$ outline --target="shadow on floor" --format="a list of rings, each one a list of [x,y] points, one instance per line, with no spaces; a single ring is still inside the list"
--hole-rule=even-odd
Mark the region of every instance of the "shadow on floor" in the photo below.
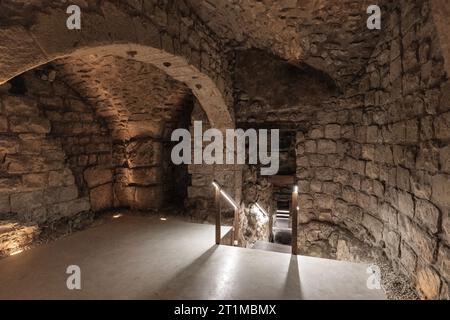
[[[285,282],[284,293],[286,300],[293,300],[302,299],[301,285],[300,280],[300,273],[298,261],[298,256],[291,255],[289,266]]]
[[[197,281],[202,268],[216,251],[219,247],[218,245],[214,245],[198,257],[190,264],[186,266],[175,275],[158,289],[156,295],[149,298],[168,299],[174,299],[175,297],[180,300],[180,294]]]

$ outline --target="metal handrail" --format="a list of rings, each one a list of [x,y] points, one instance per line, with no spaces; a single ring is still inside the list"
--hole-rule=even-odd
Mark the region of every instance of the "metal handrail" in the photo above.
[[[216,192],[215,196],[215,200],[217,212],[216,217],[216,244],[220,245],[221,239],[221,207],[219,199],[219,194],[223,196],[234,209],[233,228],[233,238],[232,245],[238,246],[239,242],[238,238],[239,228],[239,220],[240,210],[239,206],[235,200],[225,191],[217,181],[213,181],[212,183],[215,188]]]
[[[238,209],[239,206],[238,205],[235,200],[231,198],[231,196],[227,194],[217,181],[213,181],[212,183],[213,185],[220,193],[231,205],[234,209]]]

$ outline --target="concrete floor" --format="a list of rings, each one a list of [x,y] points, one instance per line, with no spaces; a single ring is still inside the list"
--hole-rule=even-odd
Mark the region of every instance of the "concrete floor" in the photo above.
[[[43,246],[39,246],[15,256],[0,260],[0,299],[262,299],[385,299],[382,290],[369,290],[366,286],[366,266],[343,262],[307,257],[297,257],[280,253],[214,245],[214,226],[193,224],[175,220],[161,221],[155,218],[139,217],[121,217]],[[66,268],[70,265],[78,265],[81,269],[81,290],[69,291],[66,286]]]

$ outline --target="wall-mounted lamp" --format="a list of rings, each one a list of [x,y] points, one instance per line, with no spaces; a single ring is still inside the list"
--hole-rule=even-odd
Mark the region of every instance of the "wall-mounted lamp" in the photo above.
[[[293,189],[294,194],[295,193],[298,193],[298,187],[296,184]]]

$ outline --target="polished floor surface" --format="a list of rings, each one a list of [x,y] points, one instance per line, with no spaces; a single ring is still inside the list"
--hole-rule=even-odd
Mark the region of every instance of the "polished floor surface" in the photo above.
[[[189,223],[170,218],[166,221],[145,217],[125,216],[118,219],[112,219],[102,224],[48,244],[37,247],[17,255],[0,260],[0,299],[385,299],[383,290],[368,290],[366,283],[369,276],[366,272],[367,266],[363,265],[301,256],[297,257],[288,254],[258,250],[214,245],[214,226]],[[69,276],[66,271],[70,265],[79,266],[81,271],[81,290],[68,290],[66,283]]]

